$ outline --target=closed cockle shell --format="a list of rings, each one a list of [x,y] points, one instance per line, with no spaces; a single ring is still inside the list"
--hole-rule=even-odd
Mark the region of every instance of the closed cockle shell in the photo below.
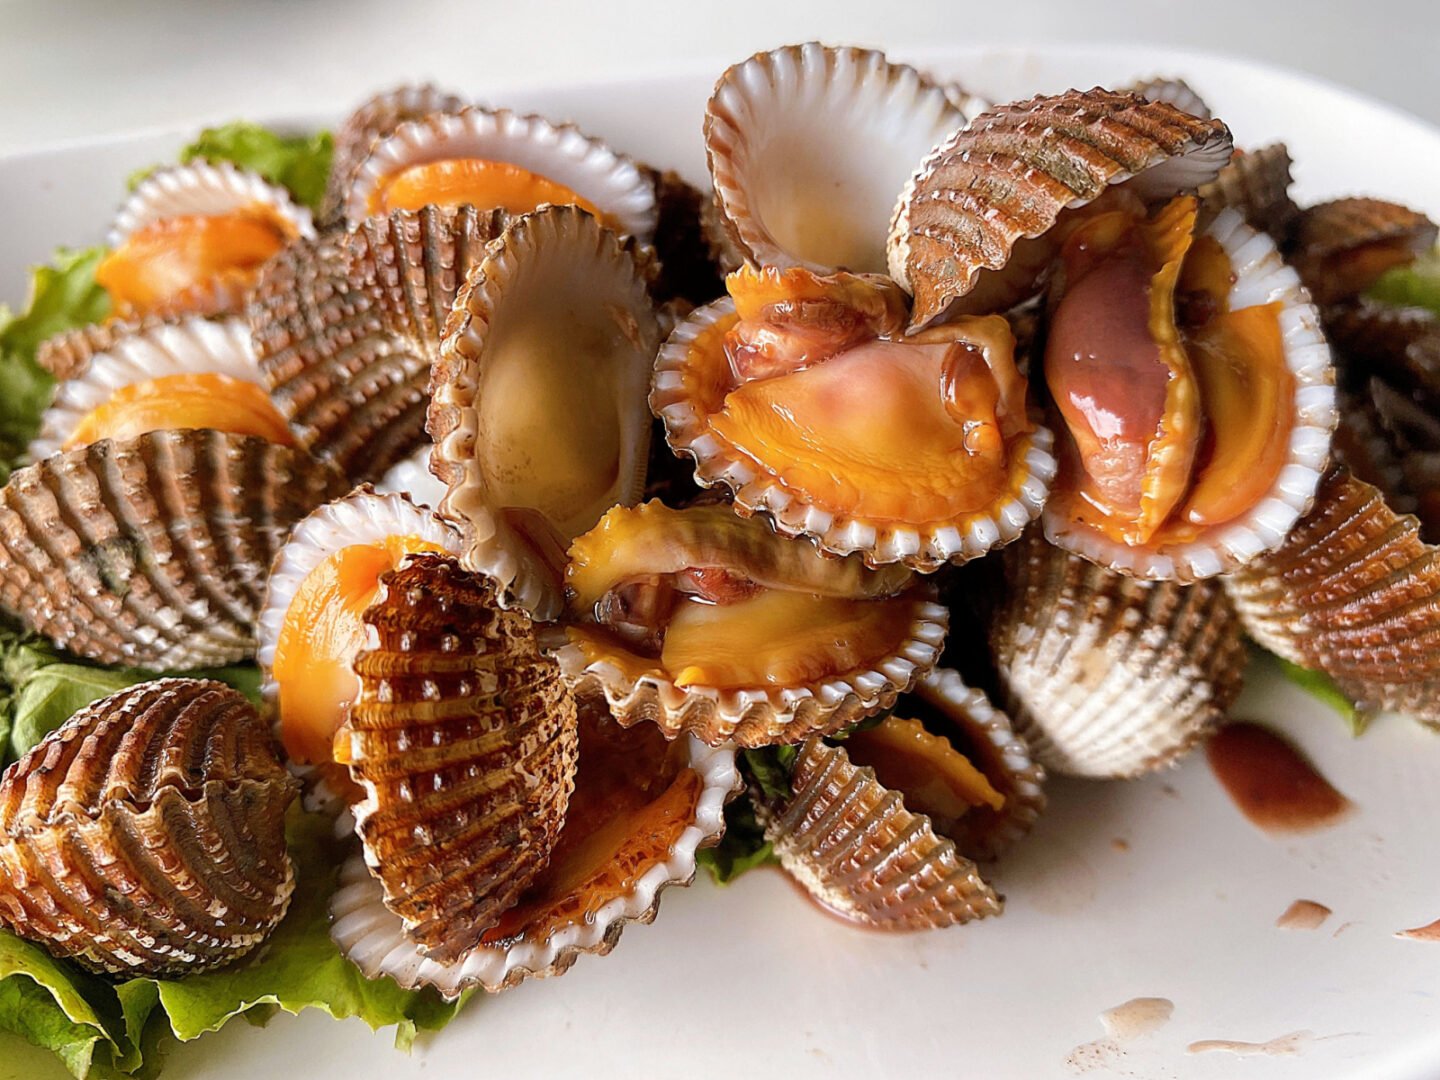
[[[87,415],[110,399],[116,390],[152,379],[189,374],[214,374],[259,385],[262,381],[246,322],[237,316],[214,319],[185,315],[173,320],[149,320],[143,328],[113,332],[102,348],[91,355],[80,370],[58,384],[51,405],[42,416],[40,432],[27,450],[31,460],[38,461],[59,451]]]
[[[1391,253],[1390,265],[1405,263],[1436,246],[1438,226],[1425,215],[1402,205],[1368,197],[1348,197],[1306,207],[1295,223],[1289,258],[1317,304],[1325,305],[1356,297],[1373,283],[1385,266],[1377,264],[1375,255],[1380,251]]]
[[[555,124],[542,117],[471,105],[452,112],[442,111],[402,122],[387,136],[377,139],[352,172],[344,197],[345,216],[354,223],[385,210],[375,199],[389,180],[409,168],[450,160],[479,160],[516,166],[567,189],[590,204],[616,230],[647,244],[653,238],[657,217],[655,186],[635,162],[570,124]]]
[[[468,103],[459,96],[443,91],[431,84],[398,86],[378,93],[360,105],[335,131],[333,155],[320,215],[322,225],[332,225],[343,217],[345,190],[353,174],[376,141],[389,135],[402,123],[429,115],[459,112]]]
[[[293,246],[268,266],[252,296],[248,314],[261,368],[277,406],[296,428],[302,444],[317,456],[335,461],[355,482],[380,479],[388,469],[427,446],[424,428],[431,368],[453,300],[470,269],[484,258],[486,245],[500,235],[508,218],[504,213],[428,207],[363,221],[346,236]]]
[[[0,495],[0,604],[60,646],[99,662],[168,670],[228,664],[249,657],[255,649],[254,625],[270,564],[292,525],[319,503],[342,493],[349,485],[338,470],[297,451],[255,438],[200,429],[154,432],[128,439],[106,440],[55,455],[13,473]]]
[[[742,259],[762,265],[801,265],[823,273],[840,267],[857,272],[884,273],[886,232],[895,196],[911,164],[938,142],[965,124],[966,116],[951,104],[942,88],[911,67],[889,62],[880,51],[829,47],[813,42],[760,53],[722,73],[707,106],[704,130],[707,154],[724,240]]]
[[[1116,574],[1050,546],[1033,532],[1003,554],[1004,590],[989,618],[989,641],[1000,687],[1000,701],[1038,759],[1053,773],[1096,778],[1128,778],[1172,764],[1223,720],[1240,689],[1245,659],[1238,618],[1218,585],[1142,581]]]
[[[551,206],[515,219],[464,282],[433,373],[427,429],[434,443],[431,469],[450,489],[440,509],[459,523],[467,537],[464,565],[495,578],[507,597],[540,619],[554,618],[564,601],[558,579],[565,547],[615,505],[636,503],[643,489],[651,426],[647,397],[651,367],[659,344],[659,327],[646,279],[647,262],[638,257],[634,240],[623,240],[576,206]]]
[[[336,754],[366,795],[353,810],[367,863],[384,888],[386,906],[404,922],[406,935],[432,960],[450,963],[474,947],[544,867],[562,827],[574,782],[578,737],[575,704],[554,663],[539,652],[532,624],[523,613],[500,609],[492,583],[440,555],[416,555],[381,577],[381,594],[365,615],[373,644],[354,663],[362,688],[336,740]]]
[[[229,964],[259,946],[284,916],[295,883],[283,826],[297,787],[281,765],[267,730],[255,710],[240,693],[212,680],[165,679],[132,686],[85,708],[36,746],[0,777],[0,923],[91,970],[132,977],[191,974]]]
[[[756,799],[757,814],[781,864],[822,906],[851,921],[881,930],[913,930],[939,928],[1001,913],[1002,901],[981,877],[974,863],[958,854],[952,841],[936,836],[927,817],[908,812],[900,794],[878,783],[873,769],[852,766],[843,746],[830,746],[815,737],[801,747],[790,772],[791,797],[777,800]]]
[[[1207,214],[1229,207],[1238,211],[1250,227],[1268,234],[1282,247],[1286,244],[1300,212],[1290,195],[1292,162],[1285,144],[1276,142],[1253,150],[1238,151],[1212,182],[1200,186],[1199,193]]]
[[[428,957],[405,937],[400,919],[382,905],[382,889],[358,855],[342,867],[340,886],[331,903],[332,937],[345,955],[372,979],[388,975],[404,988],[432,987],[448,998],[473,985],[497,992],[529,978],[562,975],[583,954],[605,955],[614,948],[628,923],[653,921],[666,888],[689,885],[696,874],[696,851],[714,844],[725,830],[723,807],[742,787],[733,748],[710,748],[692,737],[668,744],[652,726],[619,730],[596,697],[581,695],[577,702],[580,721],[579,766],[566,820],[548,866],[477,946],[447,964]]]
[[[1110,185],[1124,184],[1144,199],[1161,198],[1211,182],[1230,158],[1233,140],[1221,121],[1198,119],[1164,102],[1150,102],[1134,94],[1095,88],[999,106],[979,116],[925,155],[900,194],[888,238],[889,274],[915,296],[911,329],[927,326],[956,311],[1002,311],[1032,294],[1053,253],[1043,239],[1063,210],[1079,208],[1101,196]]]
[[[1440,726],[1440,549],[1421,541],[1416,518],[1395,514],[1377,489],[1337,467],[1326,476],[1310,514],[1295,528],[1281,548],[1224,581],[1249,634],[1262,645],[1295,664],[1325,672],[1362,708],[1399,710],[1433,726]]]

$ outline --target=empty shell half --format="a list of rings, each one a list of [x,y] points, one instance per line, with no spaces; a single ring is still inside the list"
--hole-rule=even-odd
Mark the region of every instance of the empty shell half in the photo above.
[[[1223,122],[1194,117],[1167,103],[1097,88],[999,106],[979,116],[926,155],[900,193],[888,239],[889,274],[916,297],[910,326],[924,328],[949,314],[1003,310],[1033,294],[1055,251],[1054,228],[1066,214],[1085,207],[1119,184],[1142,200],[1162,199],[1212,181],[1231,156],[1232,140]]]
[[[295,884],[283,824],[296,787],[276,757],[272,741],[254,708],[240,693],[217,682],[165,678],[122,690],[79,711],[0,776],[0,924],[91,970],[129,977],[188,975],[226,965],[257,948],[284,916]]]
[[[555,618],[563,604],[560,579],[565,549],[573,538],[590,529],[611,506],[637,502],[643,488],[650,432],[646,393],[660,333],[634,241],[623,241],[582,209],[556,205],[515,220],[463,284],[433,374],[428,429],[433,440],[432,470],[449,488],[441,510],[458,521],[466,535],[465,566],[493,577],[511,599],[539,619]]]
[[[824,273],[838,268],[881,274],[886,269],[885,240],[894,199],[912,163],[965,123],[965,116],[949,102],[943,88],[909,66],[891,63],[879,51],[828,47],[813,42],[760,53],[722,73],[706,108],[705,146],[726,245],[750,263],[785,267],[799,265]]]
[[[947,626],[946,613],[903,567],[869,571],[859,559],[824,559],[809,545],[778,536],[757,520],[740,518],[723,505],[700,505],[678,511],[653,501],[636,508],[617,507],[571,545],[566,571],[568,644],[557,654],[566,677],[584,688],[602,690],[621,725],[653,720],[670,739],[688,731],[714,746],[731,739],[741,747],[799,741],[812,733],[835,731],[889,705],[935,662]]]
[[[1146,582],[1114,573],[1050,546],[1033,533],[1005,553],[1003,595],[990,616],[988,636],[1004,707],[1040,762],[1053,773],[1094,778],[1128,778],[1172,764],[1221,722],[1240,689],[1245,659],[1239,619],[1217,583],[1183,586],[1173,582]]]

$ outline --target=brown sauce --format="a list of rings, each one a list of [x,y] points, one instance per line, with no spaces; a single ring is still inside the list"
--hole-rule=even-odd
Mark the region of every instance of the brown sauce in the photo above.
[[[1316,830],[1336,823],[1352,810],[1354,805],[1328,782],[1289,740],[1262,726],[1247,722],[1235,722],[1222,727],[1207,744],[1206,755],[1212,770],[1241,813],[1256,826],[1268,832],[1290,833]]]
[[[1440,941],[1440,918],[1433,922],[1419,927],[1397,931],[1394,936],[1405,939],[1432,942]]]
[[[579,765],[566,819],[547,868],[483,938],[484,943],[507,945],[521,937],[540,942],[567,926],[590,922],[604,905],[628,892],[643,874],[669,858],[670,849],[693,820],[702,789],[701,776],[685,765],[684,740],[668,743],[653,725],[641,724],[627,730],[581,706]]]
[[[1291,903],[1283,913],[1276,919],[1276,926],[1283,929],[1300,930],[1311,930],[1318,929],[1332,913],[1331,909],[1324,905],[1310,900],[1298,899]]]

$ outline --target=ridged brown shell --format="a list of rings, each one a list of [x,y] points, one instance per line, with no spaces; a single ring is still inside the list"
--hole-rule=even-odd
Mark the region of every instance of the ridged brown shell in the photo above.
[[[164,679],[131,687],[86,707],[36,746],[0,778],[0,923],[91,970],[129,976],[185,975],[225,965],[256,948],[283,918],[295,883],[285,841],[284,818],[296,791],[257,712],[241,694],[215,681]]]
[[[1292,161],[1285,145],[1277,142],[1252,150],[1238,151],[1212,182],[1200,186],[1199,193],[1207,215],[1226,208],[1236,209],[1253,229],[1269,234],[1280,246],[1286,243],[1300,212],[1289,193],[1293,178],[1291,174]]]
[[[367,795],[353,810],[368,865],[384,887],[386,906],[403,920],[407,934],[428,958],[451,962],[473,947],[542,869],[562,827],[575,776],[578,735],[575,704],[553,661],[541,655],[528,617],[499,608],[493,584],[444,556],[414,556],[382,578],[380,596],[364,617],[376,646],[362,653],[354,665],[362,688],[337,739],[337,754]]]
[[[1125,89],[1153,102],[1167,103],[1192,116],[1205,120],[1211,119],[1213,114],[1209,106],[1197,91],[1182,78],[1157,76],[1135,82]]]
[[[452,304],[471,267],[483,259],[486,245],[501,234],[509,217],[503,213],[429,207],[366,220],[342,237],[294,245],[268,265],[252,297],[248,313],[260,363],[277,407],[297,427],[302,443],[317,456],[334,460],[353,481],[379,480],[387,470],[423,447],[430,370]]]
[[[958,854],[953,843],[936,835],[926,817],[908,812],[900,794],[879,784],[872,769],[852,766],[844,749],[813,738],[801,747],[789,777],[793,796],[773,804],[762,798],[757,801],[757,813],[783,867],[823,906],[845,918],[877,930],[913,930],[939,928],[1001,913],[1002,903],[971,861]]]
[[[467,104],[463,98],[443,91],[430,84],[398,86],[376,94],[353,111],[335,132],[332,161],[320,214],[321,226],[333,225],[343,217],[345,195],[350,179],[376,140],[390,135],[401,124],[434,113],[455,113]]]
[[[1355,702],[1366,709],[1393,709],[1440,727],[1440,549],[1421,541],[1415,517],[1396,515],[1377,489],[1337,467],[1324,479],[1312,512],[1303,519],[1280,549],[1224,581],[1249,634],[1267,648],[1296,664],[1328,673]]]
[[[1224,123],[1193,117],[1166,103],[1148,101],[1135,94],[1096,88],[1000,106],[979,116],[927,154],[901,193],[890,231],[888,250],[890,274],[915,295],[911,328],[926,326],[968,301],[984,311],[1003,310],[1028,297],[1050,259],[1045,245],[1020,245],[1048,233],[1061,212],[1095,200],[1112,184],[1126,183],[1143,197],[1163,197],[1210,182],[1229,159],[1233,141]]]
[[[204,430],[152,432],[135,438],[104,441],[58,454],[14,473],[0,495],[0,604],[63,648],[101,662],[170,671],[232,663],[250,656],[255,649],[254,626],[270,565],[293,524],[320,503],[344,493],[349,484],[337,470],[299,452],[254,438]]]
[[[90,360],[96,353],[109,350],[119,341],[162,325],[166,320],[155,315],[132,319],[111,319],[101,323],[87,325],[53,336],[41,344],[36,355],[37,362],[59,382],[78,376],[88,367]]]
[[[1437,225],[1422,213],[1394,203],[1367,197],[1347,197],[1307,207],[1295,223],[1291,261],[1318,305],[1350,299],[1373,283],[1372,274],[1353,272],[1346,262],[1351,255],[1371,245],[1391,245],[1421,255],[1437,244]]]
[[[1239,621],[1219,585],[1209,581],[1187,586],[1171,581],[1149,582],[1115,573],[1053,547],[1033,532],[1003,554],[1004,590],[990,617],[989,642],[1000,685],[1000,700],[1038,759],[1053,773],[1096,778],[1128,778],[1174,763],[1220,722],[1240,690],[1245,658]]]

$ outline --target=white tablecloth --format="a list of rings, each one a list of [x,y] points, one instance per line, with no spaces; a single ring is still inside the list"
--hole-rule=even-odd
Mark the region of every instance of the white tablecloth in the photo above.
[[[905,51],[954,43],[1145,42],[1245,56],[1302,70],[1359,89],[1440,124],[1440,79],[1436,75],[1440,4],[1432,0],[1315,0],[1303,4],[1265,0],[1217,0],[1185,5],[1147,0],[1002,0],[983,4],[961,0],[733,0],[719,2],[614,0],[470,2],[451,0],[266,0],[166,3],[153,0],[0,0],[0,154],[93,135],[233,118],[344,110],[376,87],[424,76],[469,94],[539,83],[624,77],[705,62],[716,71],[758,49],[809,38],[884,46],[903,58]]]

